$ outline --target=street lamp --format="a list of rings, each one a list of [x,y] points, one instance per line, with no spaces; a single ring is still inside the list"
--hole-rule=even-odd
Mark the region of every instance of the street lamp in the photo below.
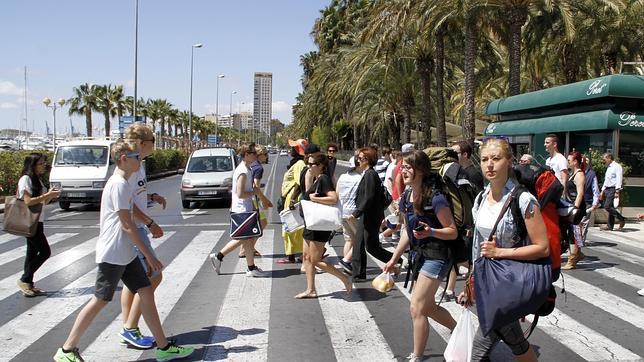
[[[50,98],[46,97],[45,97],[42,102],[46,107],[51,108],[52,108],[53,112],[53,133],[52,142],[54,150],[55,150],[56,144],[56,109],[58,108],[62,108],[66,102],[65,99],[61,98],[56,102],[54,103],[51,102]]]
[[[234,129],[234,121],[232,105],[233,105],[233,95],[237,93],[237,91],[232,91],[230,95],[230,106],[229,110],[230,116],[231,126],[231,130]]]
[[[134,61],[134,89],[133,108],[132,113],[134,117],[134,121],[138,120],[137,119],[137,96],[138,74],[138,15],[139,1],[135,0],[135,43],[134,56],[135,54]]]
[[[218,120],[219,115],[218,113],[219,99],[219,79],[224,78],[225,78],[225,74],[221,74],[217,76],[216,87],[216,100],[215,121],[215,134],[217,138],[217,143],[219,142],[218,135],[218,125],[219,119]]]
[[[193,74],[194,52],[194,48],[201,48],[204,44],[198,43],[191,46],[191,57],[190,80],[190,89],[189,112],[189,148],[190,154],[192,151],[193,134],[192,121],[192,108],[193,86]]]

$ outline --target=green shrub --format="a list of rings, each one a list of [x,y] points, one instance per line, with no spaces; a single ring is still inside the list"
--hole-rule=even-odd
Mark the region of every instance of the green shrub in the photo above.
[[[167,171],[176,170],[184,166],[187,159],[187,157],[185,153],[179,150],[173,149],[168,149],[166,150],[155,150],[151,155],[147,157],[145,162],[146,174],[151,175]]]
[[[39,151],[29,151],[24,150],[20,151],[8,151],[0,152],[0,195],[13,195],[16,193],[18,181],[22,174],[22,168],[24,164],[24,160],[30,153]],[[49,174],[49,167],[47,167],[46,171],[42,178],[46,186],[48,186]],[[53,157],[53,153],[48,151],[41,151],[45,153],[48,161],[51,161]]]

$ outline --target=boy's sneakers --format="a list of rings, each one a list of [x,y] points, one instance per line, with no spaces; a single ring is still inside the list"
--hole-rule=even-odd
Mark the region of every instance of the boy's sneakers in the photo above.
[[[155,341],[153,337],[149,336],[143,336],[138,328],[128,329],[123,328],[119,334],[121,338],[120,343],[126,345],[128,344],[135,347],[142,349],[149,349],[153,347]]]
[[[342,259],[340,259],[339,264],[343,269],[345,273],[349,274],[350,276],[352,273],[352,266],[351,262],[347,262]]]
[[[214,269],[218,276],[219,275],[220,275],[222,261],[217,258],[217,253],[213,253],[209,255],[209,256]]]
[[[156,361],[168,361],[176,359],[184,358],[190,355],[194,352],[194,347],[186,347],[178,346],[174,343],[169,343],[165,351],[158,348],[156,350]]]
[[[257,267],[255,269],[246,271],[246,276],[249,277],[261,278],[270,276],[269,275],[269,273],[264,271],[263,271]]]
[[[57,352],[53,358],[54,361],[59,362],[84,362],[84,359],[81,357],[77,348],[72,349],[70,352],[65,353],[62,348],[58,348]]]

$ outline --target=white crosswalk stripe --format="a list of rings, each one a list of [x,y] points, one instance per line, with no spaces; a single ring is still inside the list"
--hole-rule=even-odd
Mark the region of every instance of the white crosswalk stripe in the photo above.
[[[19,239],[24,237],[14,235],[6,233],[1,235],[0,236],[0,245],[4,244],[5,243]]]
[[[11,250],[4,253],[0,254],[0,266],[8,263],[25,256],[27,245],[22,246]],[[63,241],[74,236],[78,235],[78,233],[56,233],[47,237],[48,243],[51,247],[61,241]]]

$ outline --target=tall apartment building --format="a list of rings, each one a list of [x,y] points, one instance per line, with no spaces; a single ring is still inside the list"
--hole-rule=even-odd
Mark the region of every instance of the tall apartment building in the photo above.
[[[254,128],[253,119],[253,113],[249,112],[242,112],[234,114],[234,127],[238,129],[241,127],[241,129],[252,129]]]
[[[272,73],[262,72],[256,72],[254,75],[254,98],[253,109],[255,128],[256,128],[270,136],[271,136],[270,122],[272,118]]]

